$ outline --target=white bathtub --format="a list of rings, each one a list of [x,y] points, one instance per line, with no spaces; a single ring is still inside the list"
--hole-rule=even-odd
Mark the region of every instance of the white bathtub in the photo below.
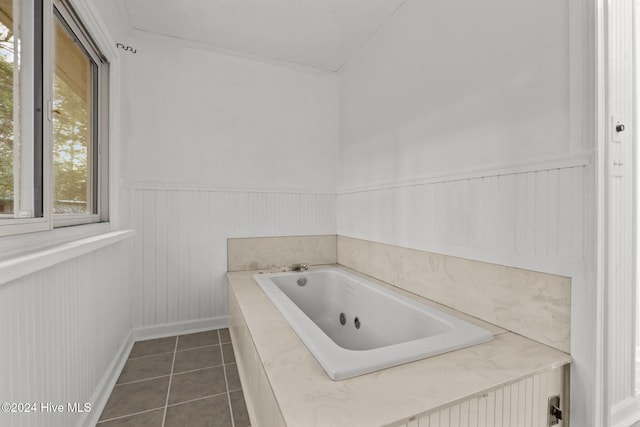
[[[253,277],[326,372],[331,379],[340,380],[409,362],[491,340],[493,336],[487,331],[335,267],[328,267],[304,272],[294,272],[267,274],[257,274]],[[307,283],[300,287],[297,282],[303,276]]]

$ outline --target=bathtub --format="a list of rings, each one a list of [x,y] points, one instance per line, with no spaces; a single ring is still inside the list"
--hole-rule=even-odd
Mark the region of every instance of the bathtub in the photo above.
[[[254,275],[254,279],[300,338],[332,380],[341,380],[492,340],[492,334],[481,328],[425,305],[336,267],[328,267],[304,272],[292,272]]]

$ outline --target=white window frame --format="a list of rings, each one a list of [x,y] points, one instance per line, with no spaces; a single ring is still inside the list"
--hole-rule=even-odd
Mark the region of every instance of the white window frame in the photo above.
[[[20,109],[19,114],[22,119],[20,127],[20,137],[25,139],[25,144],[31,151],[35,151],[35,134],[34,130],[36,121],[34,92],[36,88],[34,81],[35,59],[28,65],[30,71],[22,77],[30,77],[28,85],[21,81],[22,88],[19,97]],[[42,194],[42,216],[19,218],[0,218],[0,236],[51,230],[50,206],[49,193],[43,189]],[[14,14],[21,22],[20,44],[26,43],[35,44],[36,35],[35,14],[35,2],[23,2]],[[44,159],[48,156],[49,142],[46,137],[51,131],[51,123],[44,118],[41,130],[43,134],[41,153]],[[51,30],[50,23],[51,8],[47,8],[47,0],[43,0],[42,9],[42,36]],[[22,193],[20,188],[16,191],[19,195],[14,204],[14,210],[23,210]],[[43,162],[42,176],[44,181],[51,174],[49,162]],[[43,89],[50,86],[51,82],[47,78],[47,73],[42,70],[42,81]],[[42,62],[47,63],[49,53],[42,43]],[[32,192],[35,185],[33,178],[29,177],[28,181]],[[19,181],[19,188],[26,185],[23,181],[24,172]],[[33,210],[32,201],[28,204]],[[43,90],[43,99],[47,99]],[[14,173],[18,168],[14,164]],[[42,107],[47,106],[44,101]],[[33,25],[24,25],[29,22]],[[14,117],[18,116],[14,111]],[[34,161],[30,157],[29,162]],[[24,97],[25,92],[29,95]]]
[[[42,0],[42,32],[43,36],[42,51],[43,68],[42,73],[42,92],[44,116],[42,120],[42,154],[43,162],[42,217],[0,219],[0,237],[28,233],[47,231],[55,228],[109,221],[109,93],[110,80],[109,71],[109,63],[74,10],[68,0]],[[96,147],[92,147],[98,157],[96,162],[97,170],[93,176],[97,181],[91,196],[96,198],[96,213],[72,215],[65,214],[59,215],[52,212],[54,186],[53,177],[53,138],[52,115],[53,85],[53,51],[55,14],[54,8],[91,56],[93,61],[98,65],[98,99],[96,117],[98,126]],[[23,111],[34,110],[34,99],[32,96],[27,106],[23,101],[20,106]]]
[[[108,125],[109,107],[108,103],[109,95],[109,69],[108,64],[86,28],[68,3],[63,0],[54,0],[54,6],[57,12],[70,28],[73,33],[80,41],[86,51],[97,66],[98,98],[96,106],[97,111],[92,119],[92,125],[98,125],[96,143],[94,147],[90,147],[89,151],[97,151],[91,155],[92,162],[94,154],[98,157],[94,164],[98,171],[92,171],[93,177],[97,182],[92,191],[92,198],[96,198],[96,214],[53,214],[53,227],[58,227],[108,221]],[[53,194],[53,186],[50,193]],[[89,201],[93,204],[94,200]],[[93,124],[94,120],[98,122]]]

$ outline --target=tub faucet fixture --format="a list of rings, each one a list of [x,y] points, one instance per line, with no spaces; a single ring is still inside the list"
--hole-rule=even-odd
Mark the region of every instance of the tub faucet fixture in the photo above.
[[[295,264],[290,267],[291,271],[305,271],[309,269],[309,264],[307,263],[298,263],[300,264]]]

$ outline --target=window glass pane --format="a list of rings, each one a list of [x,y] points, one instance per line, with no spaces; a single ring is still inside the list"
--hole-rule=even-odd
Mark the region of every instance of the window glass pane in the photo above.
[[[17,166],[14,157],[17,153],[18,146],[14,155],[14,140],[16,136],[17,124],[14,117],[14,109],[18,107],[18,91],[19,59],[17,37],[15,33],[13,0],[0,0],[0,218],[14,218],[15,207],[14,202],[14,165]]]
[[[41,2],[21,0],[0,0],[0,219],[43,217],[42,202],[42,175],[41,166],[36,165],[42,151],[42,139],[36,136],[36,128],[41,128],[43,124],[34,118],[39,113],[41,117],[42,106],[36,99],[35,80],[39,79],[36,67],[36,42],[42,32],[36,21],[41,18]]]
[[[93,154],[94,156],[92,118],[95,114],[93,86],[97,67],[83,49],[74,35],[60,22],[56,19],[54,58],[55,56],[53,117],[53,147],[54,191],[53,210],[54,214],[88,214],[95,213],[95,205],[93,201],[94,173]]]

